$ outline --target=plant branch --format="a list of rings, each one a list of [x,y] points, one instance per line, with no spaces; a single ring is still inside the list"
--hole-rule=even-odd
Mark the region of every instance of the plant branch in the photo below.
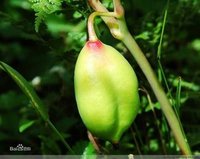
[[[129,32],[127,35],[126,33],[126,38],[123,39],[124,44],[125,44],[130,51],[134,57],[138,64],[141,68],[151,86],[159,102],[160,102],[161,108],[165,115],[172,130],[176,140],[183,153],[183,154],[187,155],[191,154],[190,149],[188,145],[187,140],[184,136],[181,130],[181,127],[168,99],[161,85],[157,79],[154,72],[146,58],[134,39],[133,38]]]

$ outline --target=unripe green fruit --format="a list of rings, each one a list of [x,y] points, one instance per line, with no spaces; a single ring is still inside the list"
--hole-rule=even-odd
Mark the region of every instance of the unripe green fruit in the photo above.
[[[88,41],[84,47],[81,51],[76,64],[75,71],[75,92],[77,104],[80,115],[84,123],[88,129],[93,135],[102,139],[108,140],[112,142],[118,142],[122,135],[129,127],[132,123],[138,112],[139,106],[138,83],[137,78],[134,71],[130,65],[127,61],[117,50],[110,46],[104,44],[98,40],[96,41]]]

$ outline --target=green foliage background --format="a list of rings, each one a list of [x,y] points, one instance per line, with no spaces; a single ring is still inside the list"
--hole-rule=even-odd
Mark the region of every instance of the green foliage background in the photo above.
[[[86,25],[87,17],[92,11],[86,1],[78,0],[1,0],[0,11],[0,60],[10,65],[21,73],[32,85],[43,102],[52,122],[69,143],[76,154],[82,154],[89,142],[87,136],[87,131],[80,118],[77,108],[74,95],[73,74],[75,64],[78,54],[85,43],[87,39],[87,30]],[[200,34],[199,30],[200,22],[200,1],[196,0],[180,0],[170,1],[169,5],[168,14],[163,40],[161,59],[160,60],[169,88],[168,90],[161,74],[162,70],[158,63],[157,52],[161,31],[163,19],[163,15],[166,4],[166,0],[147,1],[149,0],[124,0],[123,3],[126,13],[126,18],[129,29],[136,39],[158,76],[170,98],[170,93],[173,98],[172,102],[175,109],[178,113],[189,143],[194,154],[200,154],[200,109],[199,105],[200,101]],[[0,74],[0,154],[71,154],[66,149],[58,137],[41,118],[35,111],[29,101],[7,74],[1,71]],[[99,17],[96,21],[96,30],[100,39],[104,42],[115,47],[124,55],[134,68],[138,76],[140,88],[147,91],[140,91],[141,99],[141,107],[140,112],[132,126],[124,135],[120,143],[119,148],[115,149],[110,143],[99,141],[108,154],[180,154],[179,150],[164,117],[149,85],[143,74],[130,54],[121,42],[116,40],[110,35],[109,31]],[[9,149],[10,146],[16,147],[19,143],[32,148],[30,152],[11,152]],[[112,3],[108,0],[103,0],[105,5],[112,11]],[[150,105],[145,92],[147,92],[152,102]]]

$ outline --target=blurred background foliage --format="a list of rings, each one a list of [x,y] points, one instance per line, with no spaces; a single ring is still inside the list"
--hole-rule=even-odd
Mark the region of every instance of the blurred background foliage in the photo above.
[[[1,0],[0,4],[0,60],[10,65],[20,72],[32,85],[44,103],[49,114],[51,120],[69,143],[76,154],[82,154],[89,142],[87,136],[87,131],[80,118],[77,108],[74,95],[73,75],[75,63],[78,55],[80,51],[87,39],[86,21],[89,14],[93,11],[85,0]],[[157,52],[162,26],[164,10],[167,2],[166,0],[157,0],[153,1],[143,0],[122,0],[126,13],[126,18],[129,29],[136,39],[157,74],[165,89],[173,105],[179,116],[189,143],[194,154],[200,153],[200,65],[200,0],[174,0],[169,3],[168,15],[163,40],[161,57],[160,62],[157,58]],[[5,72],[0,71],[0,154],[70,154],[63,145],[56,134],[44,122],[31,106],[30,102]],[[180,154],[179,150],[167,123],[147,81],[131,55],[121,42],[115,39],[110,35],[109,31],[99,17],[96,21],[96,28],[99,38],[105,43],[114,46],[124,55],[134,68],[137,74],[139,81],[141,104],[140,112],[132,126],[124,135],[120,143],[119,148],[115,149],[109,142],[100,141],[102,147],[110,154]],[[19,144],[31,147],[31,151],[25,152],[11,152],[8,147],[12,146],[15,147]],[[103,0],[104,5],[111,10],[113,6],[110,0]],[[161,73],[163,71],[169,88],[168,89]],[[158,63],[159,61],[162,65],[162,70]]]

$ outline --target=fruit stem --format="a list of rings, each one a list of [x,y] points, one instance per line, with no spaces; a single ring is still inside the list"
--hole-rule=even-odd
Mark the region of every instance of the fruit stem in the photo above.
[[[89,41],[97,41],[98,39],[98,38],[95,31],[94,26],[94,20],[96,16],[105,16],[116,17],[116,13],[114,12],[94,12],[89,16],[88,21],[88,31]]]
[[[101,152],[98,141],[97,142],[97,138],[96,140],[95,138],[88,130],[87,134],[88,132],[88,137],[94,148],[98,154],[101,154]]]

